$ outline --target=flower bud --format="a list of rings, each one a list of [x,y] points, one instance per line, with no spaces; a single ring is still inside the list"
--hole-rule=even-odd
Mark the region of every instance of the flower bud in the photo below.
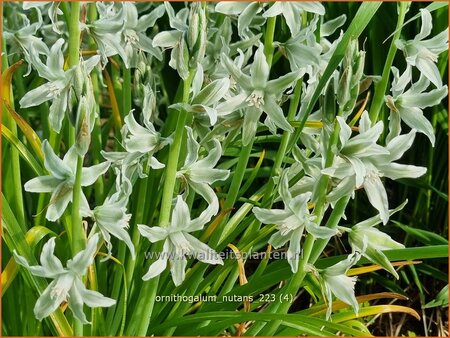
[[[88,112],[89,106],[87,100],[85,96],[82,96],[79,102],[77,114],[76,131],[76,141],[75,145],[79,156],[84,156],[88,151],[91,140],[91,129],[89,111]]]
[[[196,2],[192,3],[189,15],[189,26],[187,34],[187,40],[189,49],[192,51],[197,41],[200,28],[199,24],[200,18],[201,5],[199,2]]]
[[[73,81],[73,85],[75,92],[77,100],[78,99],[82,96],[85,90],[85,86],[86,78],[85,72],[82,68],[82,62],[76,66],[74,72]]]

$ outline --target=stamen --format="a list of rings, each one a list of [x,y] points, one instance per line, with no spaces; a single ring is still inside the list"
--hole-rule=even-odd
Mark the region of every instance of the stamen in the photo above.
[[[247,103],[248,101],[249,106],[255,106],[256,108],[260,108],[264,103],[263,93],[259,91],[254,91],[246,100]]]

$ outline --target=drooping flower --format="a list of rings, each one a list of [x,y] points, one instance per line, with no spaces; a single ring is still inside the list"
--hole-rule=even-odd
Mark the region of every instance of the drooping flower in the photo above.
[[[339,227],[339,229],[343,230],[349,234],[349,242],[353,250],[359,252],[370,261],[381,266],[388,271],[398,279],[399,278],[398,274],[393,267],[391,263],[383,252],[384,250],[399,249],[404,248],[404,245],[395,241],[387,234],[374,227],[382,222],[380,214],[359,223],[350,228]],[[395,209],[389,211],[390,216],[391,215],[400,210],[406,205],[407,200]]]
[[[288,26],[290,30],[292,36],[295,36],[300,30],[302,26],[302,19],[301,12],[308,12],[320,15],[325,15],[325,9],[323,5],[319,2],[309,1],[311,2],[280,1],[279,2],[274,2],[272,6],[268,10],[263,13],[263,17],[274,17],[282,14],[285,19]]]
[[[40,193],[47,192],[51,192],[52,194],[46,213],[46,218],[50,221],[57,221],[64,212],[68,205],[72,201],[73,193],[73,188],[75,181],[75,174],[77,159],[77,151],[75,145],[70,148],[62,160],[56,155],[47,140],[43,140],[42,147],[45,159],[44,165],[50,175],[36,177],[25,183],[24,189],[29,192],[35,192]],[[105,173],[109,167],[109,162],[104,162],[99,164],[88,167],[83,167],[82,171],[81,186],[90,186],[97,180],[99,176]],[[89,206],[86,197],[82,191],[80,201],[83,210],[88,210]]]
[[[135,119],[132,110],[124,119],[124,124],[121,131],[123,142],[124,152],[109,152],[101,151],[102,156],[119,168],[127,180],[131,180],[136,171],[141,178],[147,176],[144,172],[144,163],[154,169],[159,169],[164,168],[164,164],[158,161],[154,156],[155,153],[167,145],[173,140],[169,137],[165,138],[158,132],[150,121],[150,114],[143,117],[144,126],[140,125]]]
[[[221,1],[216,4],[215,9],[216,12],[232,16],[238,16],[237,23],[238,33],[240,37],[247,38],[251,37],[253,34],[250,28],[259,29],[263,26],[265,22],[265,18],[259,15],[258,15],[263,9],[267,4],[263,2],[252,2],[230,1]]]
[[[246,94],[241,96],[241,107],[248,107],[244,113],[243,134],[243,145],[248,144],[256,132],[257,124],[262,112],[265,112],[275,126],[287,131],[292,132],[293,128],[289,123],[284,115],[281,107],[276,101],[283,91],[304,74],[304,71],[297,71],[291,72],[273,80],[268,81],[270,69],[264,54],[264,45],[261,43],[254,56],[254,60],[250,68],[250,76],[244,73],[225,55],[222,56],[222,60],[225,67],[230,74]]]
[[[416,35],[414,39],[406,41],[400,39],[395,42],[397,48],[404,52],[408,65],[417,67],[422,74],[438,88],[442,88],[442,80],[436,63],[438,59],[438,55],[448,49],[448,28],[443,31],[434,37],[429,39],[424,39],[430,35],[432,28],[432,18],[428,9],[420,9],[422,23],[420,32]]]
[[[81,66],[75,66],[66,71],[64,69],[64,56],[62,50],[64,39],[59,39],[51,48],[49,55],[48,54],[45,66],[39,57],[32,44],[30,50],[30,59],[32,66],[38,71],[39,76],[50,81],[26,93],[21,99],[19,103],[22,108],[26,108],[36,106],[50,100],[52,101],[49,110],[49,121],[52,128],[59,133],[65,115],[67,111],[71,106],[72,100],[75,95],[76,75],[76,69]],[[82,62],[85,74],[90,74],[99,61],[100,57],[96,55]]]
[[[218,198],[211,186],[214,182],[227,179],[230,173],[229,170],[217,169],[214,168],[217,164],[222,154],[222,148],[218,140],[213,140],[214,146],[210,148],[208,155],[201,159],[198,158],[198,154],[200,146],[194,137],[192,129],[186,126],[188,137],[188,153],[184,165],[177,173],[177,177],[182,178],[187,184],[190,187],[207,201],[212,215],[218,214],[219,206]]]
[[[411,85],[409,89],[405,91],[406,87],[411,81],[411,67],[407,67],[404,73],[400,76],[397,68],[392,67],[392,71],[394,75],[394,79],[391,90],[393,96],[387,95],[385,98],[386,104],[389,108],[391,112],[390,119],[390,129],[394,131],[393,135],[388,135],[388,139],[399,134],[401,130],[401,121],[405,122],[408,126],[427,136],[434,147],[435,139],[434,130],[431,124],[424,115],[422,109],[434,106],[440,103],[448,94],[448,87],[445,85],[427,92],[425,91],[429,86],[429,81],[423,73],[417,82]]]
[[[31,23],[28,17],[22,13],[17,13],[13,27],[9,27],[9,23],[7,20],[3,25],[3,30],[2,35],[6,42],[9,46],[8,50],[9,54],[20,53],[24,53],[24,58],[28,64],[28,70],[27,75],[32,71],[30,54],[32,45],[33,47],[33,51],[39,55],[49,55],[50,51],[47,46],[42,40],[42,38],[37,37],[36,34],[42,25],[42,16],[40,10],[36,9],[37,18],[36,22]],[[20,27],[16,27],[20,24]]]
[[[411,147],[416,131],[412,130],[407,134],[395,137],[384,147],[376,143],[383,130],[383,122],[379,121],[372,127],[368,114],[365,110],[361,117],[358,135],[351,137],[352,130],[341,117],[337,117],[340,128],[340,145],[333,166],[322,170],[323,174],[331,176],[340,180],[336,186],[327,197],[329,202],[334,203],[344,196],[352,193],[356,188],[364,188],[370,203],[379,211],[383,224],[387,223],[389,216],[387,194],[380,177],[386,177],[391,179],[408,178],[416,178],[425,174],[427,168],[395,163]]]
[[[213,126],[216,124],[218,117],[218,112],[216,108],[219,101],[226,95],[229,90],[230,85],[230,81],[228,77],[216,79],[203,87],[204,81],[203,67],[199,64],[192,83],[192,96],[189,100],[189,103],[178,103],[170,106],[169,108],[179,109],[194,113],[194,117],[198,120],[205,120],[206,117],[209,120],[206,126]]]
[[[139,18],[135,3],[124,2],[119,5],[115,4],[96,4],[99,10],[100,18],[89,25],[84,26],[93,37],[97,43],[104,65],[106,65],[107,57],[119,54],[127,68],[136,67],[140,59],[142,51],[147,53],[162,61],[162,56],[161,51],[153,46],[153,41],[146,33],[147,29],[155,25],[156,20],[164,14],[164,5],[160,5],[147,14]]]
[[[327,320],[330,317],[332,310],[333,295],[340,300],[347,304],[351,305],[356,314],[358,314],[359,310],[358,302],[355,296],[354,289],[357,277],[350,277],[346,275],[348,271],[360,258],[360,253],[354,252],[347,257],[346,259],[341,261],[334,265],[322,270],[318,270],[319,274],[319,279],[325,299],[328,305],[326,316]]]
[[[164,240],[163,251],[159,253],[159,257],[149,268],[148,272],[143,276],[143,280],[148,280],[161,274],[167,268],[167,261],[169,261],[173,281],[176,286],[180,285],[184,281],[187,261],[186,256],[192,256],[202,262],[210,264],[218,264],[223,265],[223,261],[215,251],[189,233],[201,230],[211,217],[207,208],[198,218],[191,220],[188,206],[181,196],[178,196],[172,215],[171,224],[167,227],[161,227],[157,226],[149,227],[142,224],[138,224],[138,228],[141,235],[147,238],[153,243]]]
[[[264,209],[254,206],[253,211],[257,219],[265,224],[275,224],[278,231],[271,236],[269,242],[274,248],[278,248],[289,242],[289,247],[287,251],[287,258],[293,273],[297,272],[300,253],[300,244],[304,230],[318,238],[330,238],[338,232],[334,229],[318,226],[315,222],[315,216],[310,214],[308,207],[308,202],[311,196],[311,192],[306,192],[293,198],[289,190],[288,175],[284,174],[281,179],[279,187],[279,193],[285,206],[285,209]]]
[[[47,9],[47,15],[51,22],[53,31],[58,34],[62,34],[62,33],[58,26],[58,16],[63,14],[62,10],[59,7],[59,3],[50,1],[23,1],[23,9],[28,10],[33,8],[39,11]]]
[[[126,243],[129,249],[133,258],[136,256],[135,249],[129,234],[126,229],[129,227],[129,222],[131,218],[131,214],[127,214],[126,206],[128,202],[128,195],[119,190],[109,197],[107,197],[102,205],[96,207],[92,210],[86,210],[85,214],[92,218],[100,229],[103,239],[105,240],[109,255],[111,255],[112,246],[111,239],[111,235]]]
[[[43,247],[40,258],[41,265],[30,266],[26,259],[20,255],[14,250],[13,254],[15,259],[18,264],[24,267],[33,275],[40,277],[48,278],[53,280],[43,292],[35,304],[34,311],[35,316],[39,321],[48,316],[56,310],[64,301],[68,302],[68,306],[72,311],[74,316],[80,321],[85,324],[89,323],[83,311],[83,305],[85,304],[90,307],[109,307],[115,304],[115,300],[104,296],[100,293],[96,291],[88,290],[83,283],[82,278],[86,273],[89,266],[93,263],[100,235],[96,234],[89,239],[85,249],[76,254],[73,258],[67,261],[66,268],[64,268],[60,260],[54,255],[55,243],[55,237],[51,238]]]

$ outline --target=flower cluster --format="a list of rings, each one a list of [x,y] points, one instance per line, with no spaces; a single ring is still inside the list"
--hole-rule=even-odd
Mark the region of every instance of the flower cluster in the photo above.
[[[65,26],[60,20],[63,13],[56,3],[22,4],[18,11],[35,13],[37,21],[31,22],[23,12],[17,22],[5,21],[4,39],[12,60],[18,53],[28,63],[30,75],[33,70],[43,80],[19,99],[20,109],[48,104],[48,121],[53,133],[42,144],[46,174],[31,179],[23,185],[26,192],[52,193],[44,215],[48,221],[63,224],[74,195],[78,175],[81,180],[80,214],[90,226],[85,228],[87,245],[63,266],[55,254],[55,238],[51,238],[42,249],[39,265],[30,265],[24,257],[14,252],[15,261],[36,276],[53,279],[37,301],[33,312],[39,321],[50,315],[66,300],[77,320],[88,323],[82,307],[108,307],[116,304],[114,300],[86,288],[84,278],[98,251],[105,244],[108,259],[117,251],[116,243],[123,244],[122,257],[130,257],[130,264],[142,264],[141,238],[145,236],[151,244],[162,242],[159,258],[150,264],[142,279],[146,281],[163,274],[169,264],[174,286],[182,285],[191,263],[190,256],[206,264],[225,264],[215,250],[218,246],[213,240],[207,244],[199,239],[205,228],[221,210],[217,185],[240,176],[232,168],[236,162],[223,160],[235,149],[250,148],[258,133],[267,131],[286,146],[270,179],[276,189],[269,192],[270,198],[252,209],[257,225],[266,229],[267,241],[275,248],[286,248],[288,263],[293,274],[303,273],[305,267],[318,279],[330,317],[333,296],[359,310],[354,291],[356,278],[345,275],[361,256],[381,266],[398,279],[397,273],[382,250],[404,247],[377,228],[379,224],[387,224],[392,214],[405,205],[391,211],[384,181],[419,177],[426,173],[426,168],[398,162],[412,146],[417,133],[425,134],[434,146],[435,139],[433,127],[422,110],[437,105],[447,96],[448,88],[443,84],[436,65],[438,55],[447,49],[447,30],[430,39],[432,22],[429,10],[421,9],[422,28],[413,40],[399,40],[394,43],[404,54],[407,66],[403,73],[392,66],[393,81],[385,102],[390,112],[388,125],[370,118],[368,111],[356,107],[364,86],[373,76],[364,74],[365,52],[359,49],[357,40],[350,43],[342,61],[320,95],[323,106],[308,116],[304,116],[342,36],[337,33],[346,20],[345,16],[324,21],[325,7],[319,2],[232,3],[191,3],[176,11],[171,4],[136,4],[129,2],[95,2],[81,6],[94,6],[96,15],[80,22],[82,54],[76,66],[69,67],[65,60],[68,44],[64,37]],[[100,115],[99,105],[106,110],[103,97],[94,93],[93,76],[99,86],[111,86],[110,93],[125,93],[125,83],[107,84],[109,67],[116,73],[115,64],[121,64],[135,76],[128,84],[136,109],[121,111],[118,129],[108,134],[112,120]],[[352,252],[346,259],[323,270],[303,264],[304,237],[326,240],[346,232]],[[334,210],[338,202],[353,196],[362,189],[375,216],[349,227],[325,227],[324,214]],[[136,204],[143,179],[154,174],[157,178],[152,184],[151,198],[158,199],[165,186],[173,182],[166,222],[136,220],[131,210],[148,207]],[[282,41],[265,42],[263,26],[276,16],[286,25]],[[165,65],[166,57],[170,72],[183,80],[174,99],[165,91],[171,79],[157,74]],[[104,160],[94,162],[90,153],[92,130],[97,124],[106,139],[98,142]],[[74,139],[60,147],[54,135],[65,133],[65,126],[76,130]],[[89,188],[96,184],[106,191],[102,198],[93,198]],[[286,59],[279,72],[273,72],[272,64],[281,58]],[[78,157],[93,164],[77,170]],[[189,208],[197,202],[201,211],[195,215]],[[288,114],[286,101],[298,102]],[[421,72],[417,80],[414,67]],[[66,150],[61,160],[60,149]]]

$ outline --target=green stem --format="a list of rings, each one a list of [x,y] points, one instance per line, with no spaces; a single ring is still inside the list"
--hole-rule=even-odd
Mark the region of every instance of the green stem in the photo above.
[[[83,249],[85,244],[84,239],[85,236],[82,224],[82,220],[79,212],[80,208],[80,197],[82,193],[81,186],[81,175],[83,164],[83,158],[78,155],[75,182],[73,188],[72,213],[72,250],[74,255]],[[69,68],[78,65],[80,54],[80,2],[71,2],[70,19],[68,23],[69,33],[69,45],[68,49],[69,53],[68,58]],[[83,336],[83,324],[74,318],[74,336]],[[70,135],[75,134],[72,126],[69,126]]]
[[[179,114],[173,142],[170,148],[168,161],[165,174],[165,179],[163,188],[163,192],[161,204],[159,222],[160,226],[166,226],[169,224],[172,201],[176,180],[176,174],[183,136],[185,131],[185,124],[188,114],[186,111],[182,110]],[[190,87],[194,73],[195,72],[190,72],[188,79],[184,82],[182,102],[188,102]]]
[[[326,224],[326,227],[331,228],[336,228],[336,227],[343,216],[347,205],[350,199],[350,196],[345,196],[338,201],[335,206]],[[328,243],[330,239],[317,239],[309,257],[309,263],[314,264],[320,256]]]
[[[68,22],[69,32],[69,41],[68,54],[69,52],[68,59],[69,67],[72,67],[78,64],[79,60],[80,42],[80,26],[79,22],[80,16],[80,2],[71,2],[70,21]]]
[[[145,164],[144,171],[147,175],[147,178],[140,180],[141,182],[138,187],[138,194],[137,203],[134,207],[134,211],[132,214],[134,215],[134,219],[132,223],[131,236],[133,244],[137,253],[140,251],[140,236],[139,232],[137,228],[137,224],[141,224],[143,223],[145,208],[142,207],[148,203],[146,202],[148,182],[150,178],[148,167]],[[126,263],[126,275],[127,283],[131,288],[135,265],[136,261],[129,254]]]
[[[272,194],[275,183],[272,177],[278,174],[282,164],[287,152],[287,148],[289,140],[291,133],[287,131],[284,131],[281,139],[280,144],[269,179],[267,185],[265,195],[263,199],[263,203],[269,200],[269,199]],[[297,111],[300,100],[302,88],[302,80],[299,80],[295,87],[293,96],[290,102],[290,104],[287,119],[289,121],[293,120]]]
[[[405,17],[409,3],[405,2],[400,2],[399,5],[400,6],[398,19],[396,28],[397,32],[393,36],[392,40],[384,66],[384,67],[381,79],[375,87],[375,91],[372,103],[370,110],[370,117],[372,122],[376,122],[381,109],[384,103],[384,96],[386,92],[388,82],[392,64],[397,50],[395,43],[400,37],[401,32],[401,28],[404,22]]]
[[[239,159],[224,205],[223,209],[228,209],[233,207],[239,194],[240,187],[241,185],[251,152],[254,140],[254,134],[251,141],[247,146],[243,146]],[[273,58],[273,44],[276,21],[276,17],[272,17],[267,20],[267,23],[264,41],[264,52],[269,68],[271,67]],[[227,214],[222,221],[211,238],[210,242],[209,242],[212,247],[216,246],[219,242],[222,231],[229,218],[229,214]]]
[[[176,175],[182,142],[185,131],[185,125],[188,115],[187,111],[181,111],[178,116],[174,139],[169,151],[169,157],[166,167],[162,198],[160,210],[159,225],[166,228],[169,224],[171,212],[172,202],[176,181]],[[135,325],[130,326],[126,333],[127,335],[134,334],[141,336],[145,336],[147,332],[154,306],[155,299],[159,282],[159,275],[148,282],[144,283],[139,301],[136,308],[136,318],[141,318],[138,324],[135,332]],[[194,71],[191,71],[188,78],[183,82],[183,93],[182,102],[188,102],[191,83],[194,75]],[[160,242],[154,246],[155,251],[162,251],[162,243]]]
[[[306,268],[311,256],[314,247],[315,239],[313,235],[308,234],[303,245],[303,255],[300,260],[298,270],[292,277],[286,287],[286,291],[282,293],[295,295],[302,284],[307,272]],[[317,224],[320,224],[323,218],[326,201],[326,195],[329,178],[327,175],[322,175],[319,182],[318,187],[319,194],[314,209],[314,213],[317,218]],[[325,168],[329,167],[333,164],[334,158],[333,150],[339,138],[339,125],[336,119],[334,129],[330,138],[326,155]],[[288,301],[283,303],[273,303],[274,305],[270,312],[273,313],[287,313],[291,305]],[[269,323],[263,333],[268,336],[274,335],[281,323],[281,321],[275,321],[270,323]],[[340,110],[339,115],[343,112]]]
[[[77,166],[76,171],[75,182],[73,188],[72,214],[72,248],[74,255],[80,251],[84,248],[84,234],[82,224],[82,220],[79,212],[80,206],[80,200],[82,192],[81,187],[81,177],[83,162],[83,158],[80,156],[78,156],[77,161]]]
[[[72,249],[74,255],[80,251],[83,250],[85,242],[84,241],[84,232],[82,224],[82,220],[79,212],[80,208],[80,197],[82,193],[81,186],[81,175],[83,163],[83,158],[80,156],[78,156],[77,161],[76,175],[73,190],[72,213]],[[74,319],[74,330],[75,336],[83,336],[83,324],[79,321]]]
[[[11,162],[10,162],[12,177],[12,194],[14,203],[10,203],[13,209],[18,222],[21,227],[25,229],[25,224],[24,207],[22,190],[21,175],[19,153],[15,147],[11,146],[9,150],[11,154]],[[5,109],[3,109],[2,119],[2,123],[9,128],[14,136],[18,137],[17,125],[15,121]],[[5,39],[3,39],[2,44],[2,49],[3,53],[2,58],[2,65],[4,71],[8,68],[7,51],[6,46]],[[13,95],[11,90],[11,106],[14,110],[14,102]],[[4,108],[3,103],[1,108]]]
[[[104,160],[101,155],[102,145],[102,141],[101,124],[100,115],[98,113],[94,123],[94,127],[91,135],[92,143],[92,148],[93,164],[98,164]],[[100,176],[98,180],[95,183],[95,199],[96,205],[100,205],[102,203],[104,194],[105,186],[104,177]],[[94,95],[96,98],[100,98],[101,94],[99,83],[98,75],[95,71],[91,74],[91,78],[92,86],[94,91]],[[97,18],[97,11],[95,3],[88,4],[88,15],[89,21],[94,22]],[[89,39],[89,49],[95,50],[97,48],[95,40],[91,37]],[[99,112],[100,110],[99,104],[99,100],[96,100],[96,111]]]
[[[275,30],[276,20],[276,16],[272,17],[270,17],[267,21],[267,26],[265,34],[264,45],[264,53],[268,64],[270,68],[271,67],[273,58],[273,49],[274,51],[273,43]]]

